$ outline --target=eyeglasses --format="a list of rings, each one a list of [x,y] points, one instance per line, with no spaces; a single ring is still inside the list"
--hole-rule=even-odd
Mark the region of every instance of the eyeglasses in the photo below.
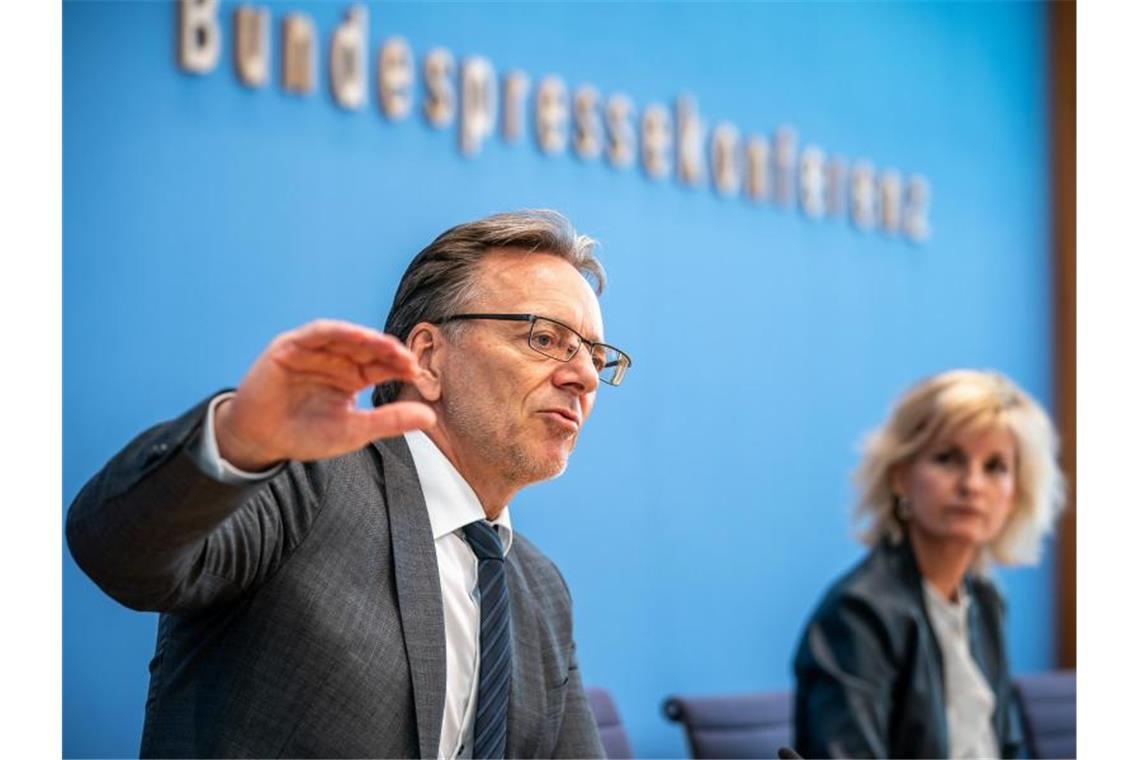
[[[495,320],[525,322],[530,322],[528,341],[530,348],[547,357],[567,363],[575,356],[582,345],[587,346],[593,364],[601,381],[613,386],[619,386],[633,361],[628,355],[615,347],[602,343],[587,340],[572,328],[556,320],[532,314],[457,314],[438,320],[439,324],[460,320]]]

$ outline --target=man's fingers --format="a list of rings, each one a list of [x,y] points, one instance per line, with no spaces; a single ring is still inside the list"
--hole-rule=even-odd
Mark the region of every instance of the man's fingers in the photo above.
[[[339,353],[326,350],[312,350],[303,348],[296,344],[287,344],[273,355],[277,364],[290,373],[306,375],[324,379],[339,388],[350,391],[358,390],[368,385],[391,380],[410,380],[416,376],[416,365],[409,361],[396,364],[386,361],[374,361],[366,363],[359,363]]]
[[[309,379],[326,382],[340,389],[352,392],[361,388],[368,384],[359,365],[344,357],[333,353],[305,349],[291,343],[273,356],[274,361],[289,374],[295,376],[299,375]]]
[[[367,384],[373,385],[394,380],[398,380],[406,382],[412,382],[419,374],[419,368],[413,364],[408,373],[398,373],[393,372],[391,367],[385,364],[373,363],[361,367],[362,376],[367,380]]]
[[[320,319],[308,323],[286,334],[289,340],[298,342],[310,348],[317,348],[332,340],[358,340],[363,339],[371,333],[379,335],[385,335],[371,328],[340,320]]]
[[[392,437],[414,430],[420,430],[433,426],[436,421],[436,415],[427,405],[419,402],[404,401],[386,404],[376,409],[355,411],[351,416],[350,426],[361,445],[375,439]]]
[[[374,352],[389,353],[394,351],[407,353],[407,349],[398,338],[368,327],[338,320],[317,320],[301,327],[288,334],[288,339],[310,349],[316,349],[338,345],[346,347],[355,346]]]
[[[392,367],[394,371],[405,372],[414,364],[414,357],[404,345],[389,336],[384,336],[384,341],[375,340],[362,342],[352,341],[332,341],[322,346],[320,350],[343,356],[359,364],[383,363]]]
[[[360,365],[371,364],[387,365],[393,378],[410,378],[414,371],[414,357],[404,344],[393,336],[368,328],[350,323],[331,320],[319,320],[283,336],[282,349],[323,352],[340,356]]]

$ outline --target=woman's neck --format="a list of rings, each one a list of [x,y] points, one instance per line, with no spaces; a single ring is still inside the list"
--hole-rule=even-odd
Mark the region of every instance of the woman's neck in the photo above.
[[[959,588],[966,573],[976,557],[977,549],[972,543],[935,539],[910,526],[907,531],[918,568],[923,578],[927,580],[943,598],[949,601],[956,601]]]

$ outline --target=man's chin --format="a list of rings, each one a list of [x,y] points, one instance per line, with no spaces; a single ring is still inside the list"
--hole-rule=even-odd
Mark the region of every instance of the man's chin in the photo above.
[[[538,463],[536,469],[541,474],[538,480],[546,480],[558,477],[564,473],[568,464],[568,456],[559,456],[545,459]]]
[[[545,452],[541,455],[528,457],[528,468],[533,482],[552,479],[561,475],[567,468],[570,451],[559,451],[557,452]]]

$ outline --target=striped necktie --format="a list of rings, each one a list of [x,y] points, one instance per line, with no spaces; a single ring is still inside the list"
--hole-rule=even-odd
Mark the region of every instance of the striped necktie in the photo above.
[[[511,657],[510,605],[501,542],[495,529],[486,521],[481,520],[463,527],[464,533],[470,546],[478,559],[478,586],[480,593],[480,659],[473,746],[473,756],[476,760],[504,757],[507,737],[507,713],[510,693]]]

